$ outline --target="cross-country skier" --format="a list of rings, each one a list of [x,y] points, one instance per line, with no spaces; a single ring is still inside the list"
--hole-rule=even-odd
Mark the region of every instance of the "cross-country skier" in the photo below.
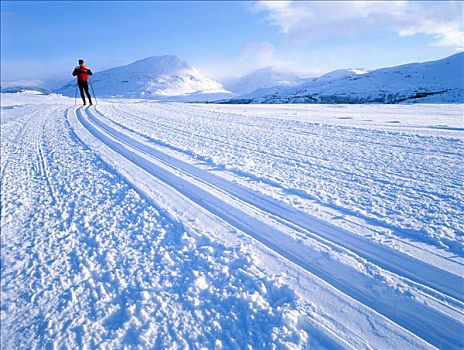
[[[86,105],[86,102],[84,94],[84,90],[89,100],[89,104],[92,105],[92,101],[91,96],[89,92],[88,81],[88,76],[93,74],[89,68],[85,66],[84,60],[80,59],[78,61],[79,65],[74,70],[72,74],[73,76],[77,76],[77,82],[83,102],[84,105]]]

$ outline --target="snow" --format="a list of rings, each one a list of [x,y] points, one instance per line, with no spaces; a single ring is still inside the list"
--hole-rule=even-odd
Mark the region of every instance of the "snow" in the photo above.
[[[375,70],[364,74],[359,74],[360,70],[338,70],[296,86],[290,87],[274,87],[266,89],[262,89],[237,97],[239,99],[255,103],[360,103],[384,102],[391,103],[411,102],[434,103],[447,102],[462,103],[464,99],[464,52],[440,60],[421,63],[415,63]]]
[[[350,77],[354,77],[360,74],[363,74],[363,71],[358,70],[354,69],[340,69],[338,70],[332,71],[321,76],[316,79],[319,82],[324,81],[326,82],[339,79]]]
[[[463,178],[463,105],[227,105],[164,103],[136,100],[102,100],[91,108],[74,107],[72,97],[27,94],[2,94],[1,145],[1,249],[1,347],[6,349],[55,347],[228,348],[304,349],[309,348],[403,349],[462,348],[463,310]]]

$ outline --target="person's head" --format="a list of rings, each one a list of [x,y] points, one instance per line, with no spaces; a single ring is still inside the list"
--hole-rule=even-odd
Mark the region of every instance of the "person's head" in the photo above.
[[[79,59],[78,62],[80,67],[81,65],[81,67],[84,66],[84,60],[83,59]]]

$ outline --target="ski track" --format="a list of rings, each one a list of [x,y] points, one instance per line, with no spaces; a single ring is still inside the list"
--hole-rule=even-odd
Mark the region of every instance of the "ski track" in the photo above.
[[[104,110],[124,108],[124,115],[110,114],[115,121],[126,123],[140,132],[191,153],[199,158],[208,160],[218,167],[247,174],[258,181],[264,181],[284,188],[288,193],[304,196],[339,210],[342,214],[360,217],[380,227],[390,229],[393,234],[415,239],[420,238],[460,256],[463,254],[463,225],[459,220],[452,222],[445,221],[442,213],[449,213],[448,218],[458,218],[463,209],[462,172],[464,145],[461,138],[432,137],[411,133],[366,129],[259,117],[252,127],[236,125],[244,117],[234,114],[202,114],[193,110],[181,111],[178,106],[150,105],[146,108],[135,103],[116,107],[103,105]],[[287,133],[290,124],[291,129],[310,130],[314,137],[296,135]],[[367,140],[376,139],[384,141],[368,147],[362,144]],[[303,149],[308,155],[301,155],[296,161],[291,158]],[[280,154],[274,155],[267,150],[279,150]],[[257,145],[251,150],[245,143]],[[443,207],[437,212],[436,203]],[[325,164],[331,164],[330,168],[324,169]],[[272,127],[263,127],[268,122]]]
[[[226,247],[203,235],[196,237],[186,232],[181,224],[167,215],[152,202],[135,191],[77,139],[67,124],[64,107],[51,108],[47,106],[26,123],[21,135],[13,139],[15,144],[2,146],[19,146],[14,155],[5,166],[2,181],[2,264],[1,347],[5,349],[58,347],[73,348],[77,347],[98,348],[132,346],[160,348],[216,346],[230,348],[304,347],[308,340],[307,332],[293,322],[299,311],[294,293],[275,277],[268,277],[253,264],[250,254],[239,247]]]
[[[162,141],[153,138],[144,133],[137,131],[119,123],[111,119],[106,117],[100,113],[101,116],[109,121],[114,125],[121,128],[125,131],[132,133],[133,135],[140,136],[144,139],[149,141],[152,145],[161,146],[166,150],[174,150],[177,156],[180,152],[187,155],[192,156],[197,160],[204,160],[204,158],[185,150],[181,148],[175,147]],[[283,186],[278,183],[266,181],[266,179],[259,178],[258,181],[263,182],[277,188],[282,188]],[[233,172],[244,177],[254,177],[252,174],[240,171],[235,171]],[[453,261],[454,263],[458,262],[459,265],[464,265],[461,263],[451,258],[443,256],[445,259]],[[403,243],[413,246],[415,242],[411,241],[406,241],[402,240]],[[298,195],[302,195],[300,191],[287,191],[287,193],[292,192]],[[222,166],[216,164],[214,165],[222,169],[229,168]],[[150,121],[146,121],[151,125],[155,124]],[[279,210],[284,210],[284,208],[280,206]],[[131,119],[137,116],[132,115],[131,114]],[[382,223],[380,223],[380,227],[383,227]],[[422,250],[424,248],[418,247]],[[349,220],[346,217],[345,220]],[[439,251],[437,252],[439,256]],[[447,267],[449,268],[449,264]],[[314,225],[314,218],[313,223]]]
[[[324,238],[343,246],[383,267],[417,281],[431,286],[461,301],[463,299],[460,286],[461,281],[460,276],[451,274],[446,271],[437,269],[433,266],[429,266],[420,261],[384,246],[370,242],[362,237],[355,235],[310,216],[301,211],[292,208],[284,204],[271,200],[245,188],[235,185],[205,171],[200,170],[190,165],[172,157],[129,136],[122,133],[98,120],[90,110],[87,111],[90,119],[113,137],[131,147],[155,157],[177,170],[182,171],[199,179],[203,182],[226,191],[231,195],[256,207],[273,216],[296,225],[310,232],[314,231]]]
[[[340,266],[334,268],[324,265],[322,269],[318,269],[317,264],[318,259],[311,250],[302,248],[299,241],[290,239],[284,234],[243,211],[217,198],[208,191],[203,190],[190,181],[185,180],[186,176],[180,177],[173,172],[160,166],[134,151],[138,150],[162,160],[178,171],[184,171],[187,166],[131,138],[100,122],[86,109],[86,114],[93,124],[78,111],[78,119],[96,138],[146,171],[181,192],[181,193],[241,231],[251,235],[284,257],[328,282],[343,292],[384,314],[435,345],[441,347],[459,347],[463,326],[459,319],[452,319],[419,303],[402,292],[400,296],[388,293],[372,294],[372,290],[381,289],[381,286],[375,286],[375,280],[367,283],[355,273],[347,271]],[[374,262],[381,261],[383,266],[394,267],[393,271],[399,271],[409,276],[420,278],[417,273],[424,272],[424,279],[429,274],[429,284],[435,278],[444,285],[456,287],[455,291],[447,290],[453,295],[460,298],[460,288],[461,280],[459,276],[448,275],[447,271],[433,271],[433,268],[412,259],[396,254],[388,261],[388,255],[394,253],[387,250],[376,252],[374,246],[359,241],[351,244],[349,248],[366,253],[370,247],[375,252],[369,257],[383,257],[384,261],[377,258]],[[335,231],[331,238],[350,237],[349,233],[340,232],[315,220],[305,222],[299,218],[305,217],[297,212],[292,213],[288,208],[282,206],[271,210],[271,214],[283,216],[286,221],[299,223],[325,234]],[[264,202],[250,192],[240,195],[240,188],[229,191],[256,205],[260,204],[266,209],[272,208],[272,202]],[[197,171],[195,175],[203,179],[206,183],[221,186],[213,177]],[[417,315],[421,315],[421,323],[417,324]],[[446,336],[454,340],[444,343]],[[410,264],[410,273],[404,268]],[[458,310],[463,306],[458,302]],[[349,283],[342,281],[345,277]],[[393,309],[391,305],[398,305]],[[416,270],[416,276],[412,272]]]
[[[62,102],[2,108],[1,169],[1,347],[6,349],[55,347],[104,348],[263,348],[302,349],[307,347],[369,349],[439,348],[454,349],[463,348],[464,316],[462,266],[462,224],[458,219],[463,197],[461,165],[463,145],[459,131],[426,131],[362,128],[262,116],[252,116],[198,105],[108,102],[89,108],[68,108]],[[379,235],[391,230],[391,238],[418,247],[429,246],[435,260],[420,258],[348,229],[356,226],[336,226],[277,196],[277,190],[341,211],[348,222],[351,214],[378,228]],[[396,200],[397,207],[387,207]]]
[[[281,183],[257,176],[247,171],[240,170],[220,163],[212,162],[208,157],[204,157],[195,152],[178,147],[172,145],[149,136],[150,132],[141,132],[130,128],[115,121],[114,118],[118,119],[118,115],[112,115],[112,119],[107,119],[112,123],[128,131],[142,136],[157,145],[163,146],[170,150],[173,150],[178,156],[180,152],[189,158],[193,157],[196,160],[200,160],[204,162],[206,166],[228,171],[230,173],[235,175],[232,181],[238,181],[246,186],[250,186],[250,181],[258,185],[253,189],[263,192],[263,184],[269,185],[270,193],[275,196],[277,190],[282,190],[282,195],[280,199],[286,201],[291,205],[303,198],[307,198],[314,199],[314,197],[308,195],[304,192],[292,189],[287,189]],[[383,244],[391,242],[391,232],[385,232],[384,227],[386,227],[384,223],[368,218],[367,222],[376,224],[369,228],[371,239],[374,234],[377,239],[385,236],[389,237],[389,240],[384,240]],[[366,222],[362,223],[357,220],[350,219],[346,212],[352,212],[343,208],[337,208],[341,210],[337,215],[343,218],[343,223],[350,223],[356,225],[356,229],[366,229]],[[416,241],[404,240],[397,237],[394,241],[398,244],[399,240],[408,251],[410,247],[415,247],[415,252],[425,249]],[[426,253],[439,256],[454,263],[462,264],[451,255],[443,254],[443,251],[438,250],[433,252],[429,251]],[[135,126],[137,130],[143,129],[144,124],[155,125],[156,129],[160,127],[148,119],[142,119],[144,123]],[[129,114],[128,124],[133,124],[134,120],[141,119],[138,115]],[[398,245],[394,243],[393,248],[398,250]],[[454,265],[445,265],[444,270]],[[287,197],[293,197],[293,200],[288,201]],[[411,236],[407,232],[406,237]],[[247,179],[244,183],[243,179]]]

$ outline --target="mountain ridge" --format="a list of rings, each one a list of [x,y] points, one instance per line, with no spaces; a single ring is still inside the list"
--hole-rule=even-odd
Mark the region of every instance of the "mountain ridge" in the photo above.
[[[393,103],[416,102],[445,103],[464,102],[464,51],[439,60],[405,64],[368,71],[361,68],[338,69],[314,78],[301,79],[296,73],[273,67],[267,67],[256,70],[242,77],[223,84],[204,76],[194,67],[174,55],[150,56],[126,65],[112,68],[97,73],[91,78],[98,96],[105,97],[154,99],[164,101],[231,103]],[[54,91],[69,96],[75,96],[75,79]],[[258,85],[259,89],[251,90]]]
[[[464,51],[439,60],[420,63],[411,63],[374,70],[364,74],[345,74],[338,78],[326,80],[321,79],[323,76],[293,87],[274,87],[262,89],[228,100],[215,101],[219,103],[392,103],[415,102],[464,102]]]

